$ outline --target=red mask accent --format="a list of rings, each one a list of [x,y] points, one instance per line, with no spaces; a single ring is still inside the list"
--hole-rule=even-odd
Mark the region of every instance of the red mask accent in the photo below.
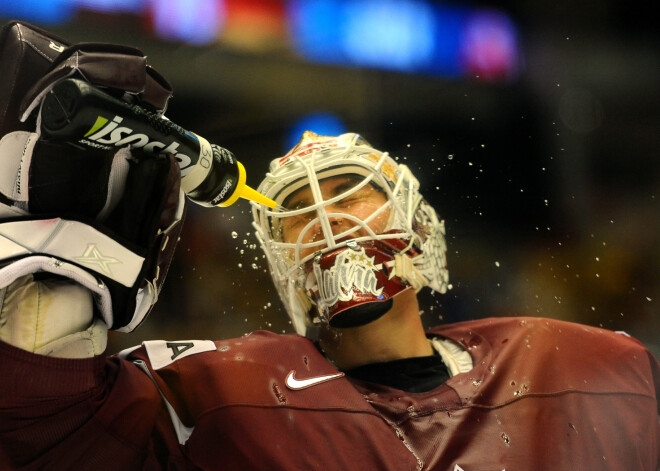
[[[409,239],[393,238],[356,243],[349,242],[346,246],[316,257],[306,265],[308,276],[306,286],[307,293],[315,302],[321,319],[336,327],[353,327],[366,324],[380,317],[391,308],[391,298],[411,286],[397,276],[389,278],[394,262],[394,254],[402,252],[409,244]],[[418,255],[416,251],[410,250],[406,253],[410,256]]]

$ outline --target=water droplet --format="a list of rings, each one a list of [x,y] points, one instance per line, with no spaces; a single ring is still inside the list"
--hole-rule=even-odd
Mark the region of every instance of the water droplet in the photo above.
[[[232,231],[231,234],[232,238],[236,239],[238,236],[238,235],[236,231]]]
[[[508,446],[510,446],[510,439],[508,435],[504,432],[502,432],[500,436],[504,443]]]
[[[518,397],[523,395],[528,391],[528,387],[526,384],[522,384],[520,388],[518,390],[514,391],[514,397]]]
[[[272,386],[273,393],[274,393],[277,400],[282,404],[286,404],[287,400],[285,395],[280,388],[276,383],[273,383]]]

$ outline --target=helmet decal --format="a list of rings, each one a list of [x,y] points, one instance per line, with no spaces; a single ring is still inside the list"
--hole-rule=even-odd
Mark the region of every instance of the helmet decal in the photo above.
[[[317,282],[321,301],[326,305],[334,305],[339,301],[351,301],[356,293],[373,295],[377,297],[383,293],[383,287],[378,288],[378,280],[375,274],[374,257],[368,257],[363,246],[356,250],[342,250],[334,258],[334,264],[323,272],[320,263],[313,263],[313,272]]]

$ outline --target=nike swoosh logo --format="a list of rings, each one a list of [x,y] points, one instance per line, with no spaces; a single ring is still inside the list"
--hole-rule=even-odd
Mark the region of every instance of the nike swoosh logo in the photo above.
[[[285,380],[285,383],[288,388],[294,390],[299,390],[314,386],[337,378],[343,377],[345,373],[338,373],[329,375],[319,376],[299,380],[295,378],[295,370],[291,370],[288,374]]]

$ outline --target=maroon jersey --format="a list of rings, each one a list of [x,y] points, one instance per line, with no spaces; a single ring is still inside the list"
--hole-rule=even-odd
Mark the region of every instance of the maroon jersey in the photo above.
[[[474,367],[427,393],[410,393],[380,385],[350,379],[334,368],[307,339],[294,335],[280,335],[259,331],[237,339],[221,341],[148,342],[121,357],[69,360],[40,357],[0,343],[0,469],[101,470],[161,469],[176,470],[447,470],[451,471],[608,470],[657,471],[659,460],[658,390],[660,386],[660,364],[639,342],[619,333],[553,320],[529,318],[501,318],[467,322],[434,328],[428,334],[455,340],[471,353]]]

